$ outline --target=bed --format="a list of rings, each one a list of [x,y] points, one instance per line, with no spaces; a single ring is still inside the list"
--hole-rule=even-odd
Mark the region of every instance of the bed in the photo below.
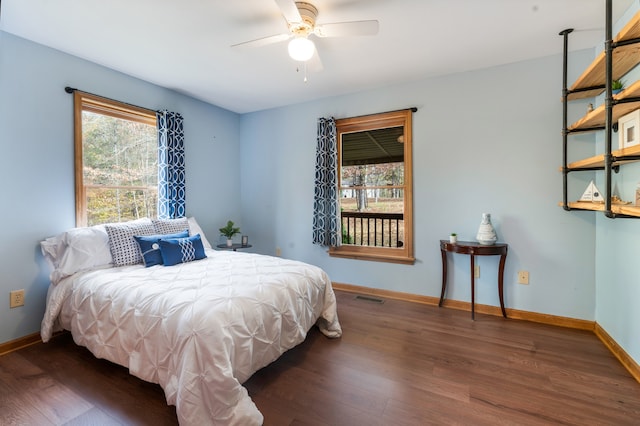
[[[199,259],[173,264],[114,264],[113,242],[101,227],[77,228],[42,242],[42,250],[53,269],[41,334],[46,343],[58,329],[70,330],[76,344],[87,347],[95,356],[127,367],[132,374],[144,380],[159,384],[164,390],[168,404],[175,405],[180,425],[261,425],[263,418],[242,384],[256,371],[277,359],[281,354],[303,341],[309,329],[315,325],[328,337],[335,338],[341,335],[335,298],[329,278],[321,268],[301,262],[250,253],[212,250],[203,234],[194,231],[195,219],[189,226],[189,237],[179,241],[203,239]],[[157,226],[146,232],[159,232]]]

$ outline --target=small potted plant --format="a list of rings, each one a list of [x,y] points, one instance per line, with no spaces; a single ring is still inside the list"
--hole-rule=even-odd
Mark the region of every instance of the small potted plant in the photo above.
[[[450,243],[454,244],[457,243],[457,234],[455,233],[451,233],[449,237],[449,239]]]
[[[624,81],[619,79],[615,80],[613,80],[611,84],[612,94],[616,94],[620,92],[624,89],[625,85]]]
[[[229,220],[226,225],[226,226],[219,229],[220,233],[227,238],[227,246],[230,247],[234,244],[232,240],[233,236],[240,233],[240,228],[238,227],[234,227],[234,222],[230,220]]]

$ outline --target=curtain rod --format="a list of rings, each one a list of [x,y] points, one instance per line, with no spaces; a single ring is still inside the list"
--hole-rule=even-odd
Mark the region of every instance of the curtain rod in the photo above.
[[[78,89],[67,86],[64,89],[65,92],[71,94],[75,92],[75,91],[79,91],[86,94],[102,98],[107,100],[116,102],[129,106],[150,111],[150,112],[154,112],[157,113],[162,111],[158,110],[155,110],[148,108],[135,105],[130,103],[124,102],[110,98],[84,91],[82,91]]]

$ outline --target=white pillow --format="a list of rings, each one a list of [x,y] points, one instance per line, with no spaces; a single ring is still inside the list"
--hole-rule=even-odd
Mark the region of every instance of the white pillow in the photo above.
[[[190,237],[196,234],[200,234],[202,243],[203,243],[204,248],[206,248],[211,249],[212,247],[210,243],[208,241],[204,233],[197,222],[195,218],[196,217],[189,217],[188,220]]]
[[[122,262],[127,256],[123,253],[128,250],[128,254],[135,253],[135,261],[140,255],[140,261],[135,262],[141,264],[141,256],[133,235],[151,235],[156,233],[151,220],[146,218],[127,222],[101,225],[85,228],[74,228],[44,240],[40,244],[42,253],[52,270],[50,277],[52,284],[57,284],[60,280],[77,272],[98,268],[112,267],[115,263],[109,237],[105,226],[124,227],[131,231],[140,233],[130,233],[129,239],[135,244],[135,252],[129,247],[118,251],[118,261]],[[194,217],[190,217],[187,221],[190,235],[200,234],[204,248],[212,248]],[[126,237],[123,241],[119,241],[115,244],[127,242]]]
[[[41,249],[45,258],[52,269],[50,277],[52,283],[57,284],[60,280],[77,272],[102,267],[110,267],[112,262],[107,233],[103,224],[87,228],[73,228],[54,237],[49,238],[41,242]]]
[[[65,247],[66,249],[63,239],[64,233],[51,237],[50,237],[40,242],[41,250],[44,257],[47,262],[52,270],[57,269],[60,259],[64,253]]]

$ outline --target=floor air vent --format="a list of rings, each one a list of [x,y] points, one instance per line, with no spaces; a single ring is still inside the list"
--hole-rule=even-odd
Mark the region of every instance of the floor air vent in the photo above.
[[[382,299],[371,296],[358,295],[354,297],[356,298],[354,299],[359,300],[370,302],[382,304],[384,303],[384,300]]]

